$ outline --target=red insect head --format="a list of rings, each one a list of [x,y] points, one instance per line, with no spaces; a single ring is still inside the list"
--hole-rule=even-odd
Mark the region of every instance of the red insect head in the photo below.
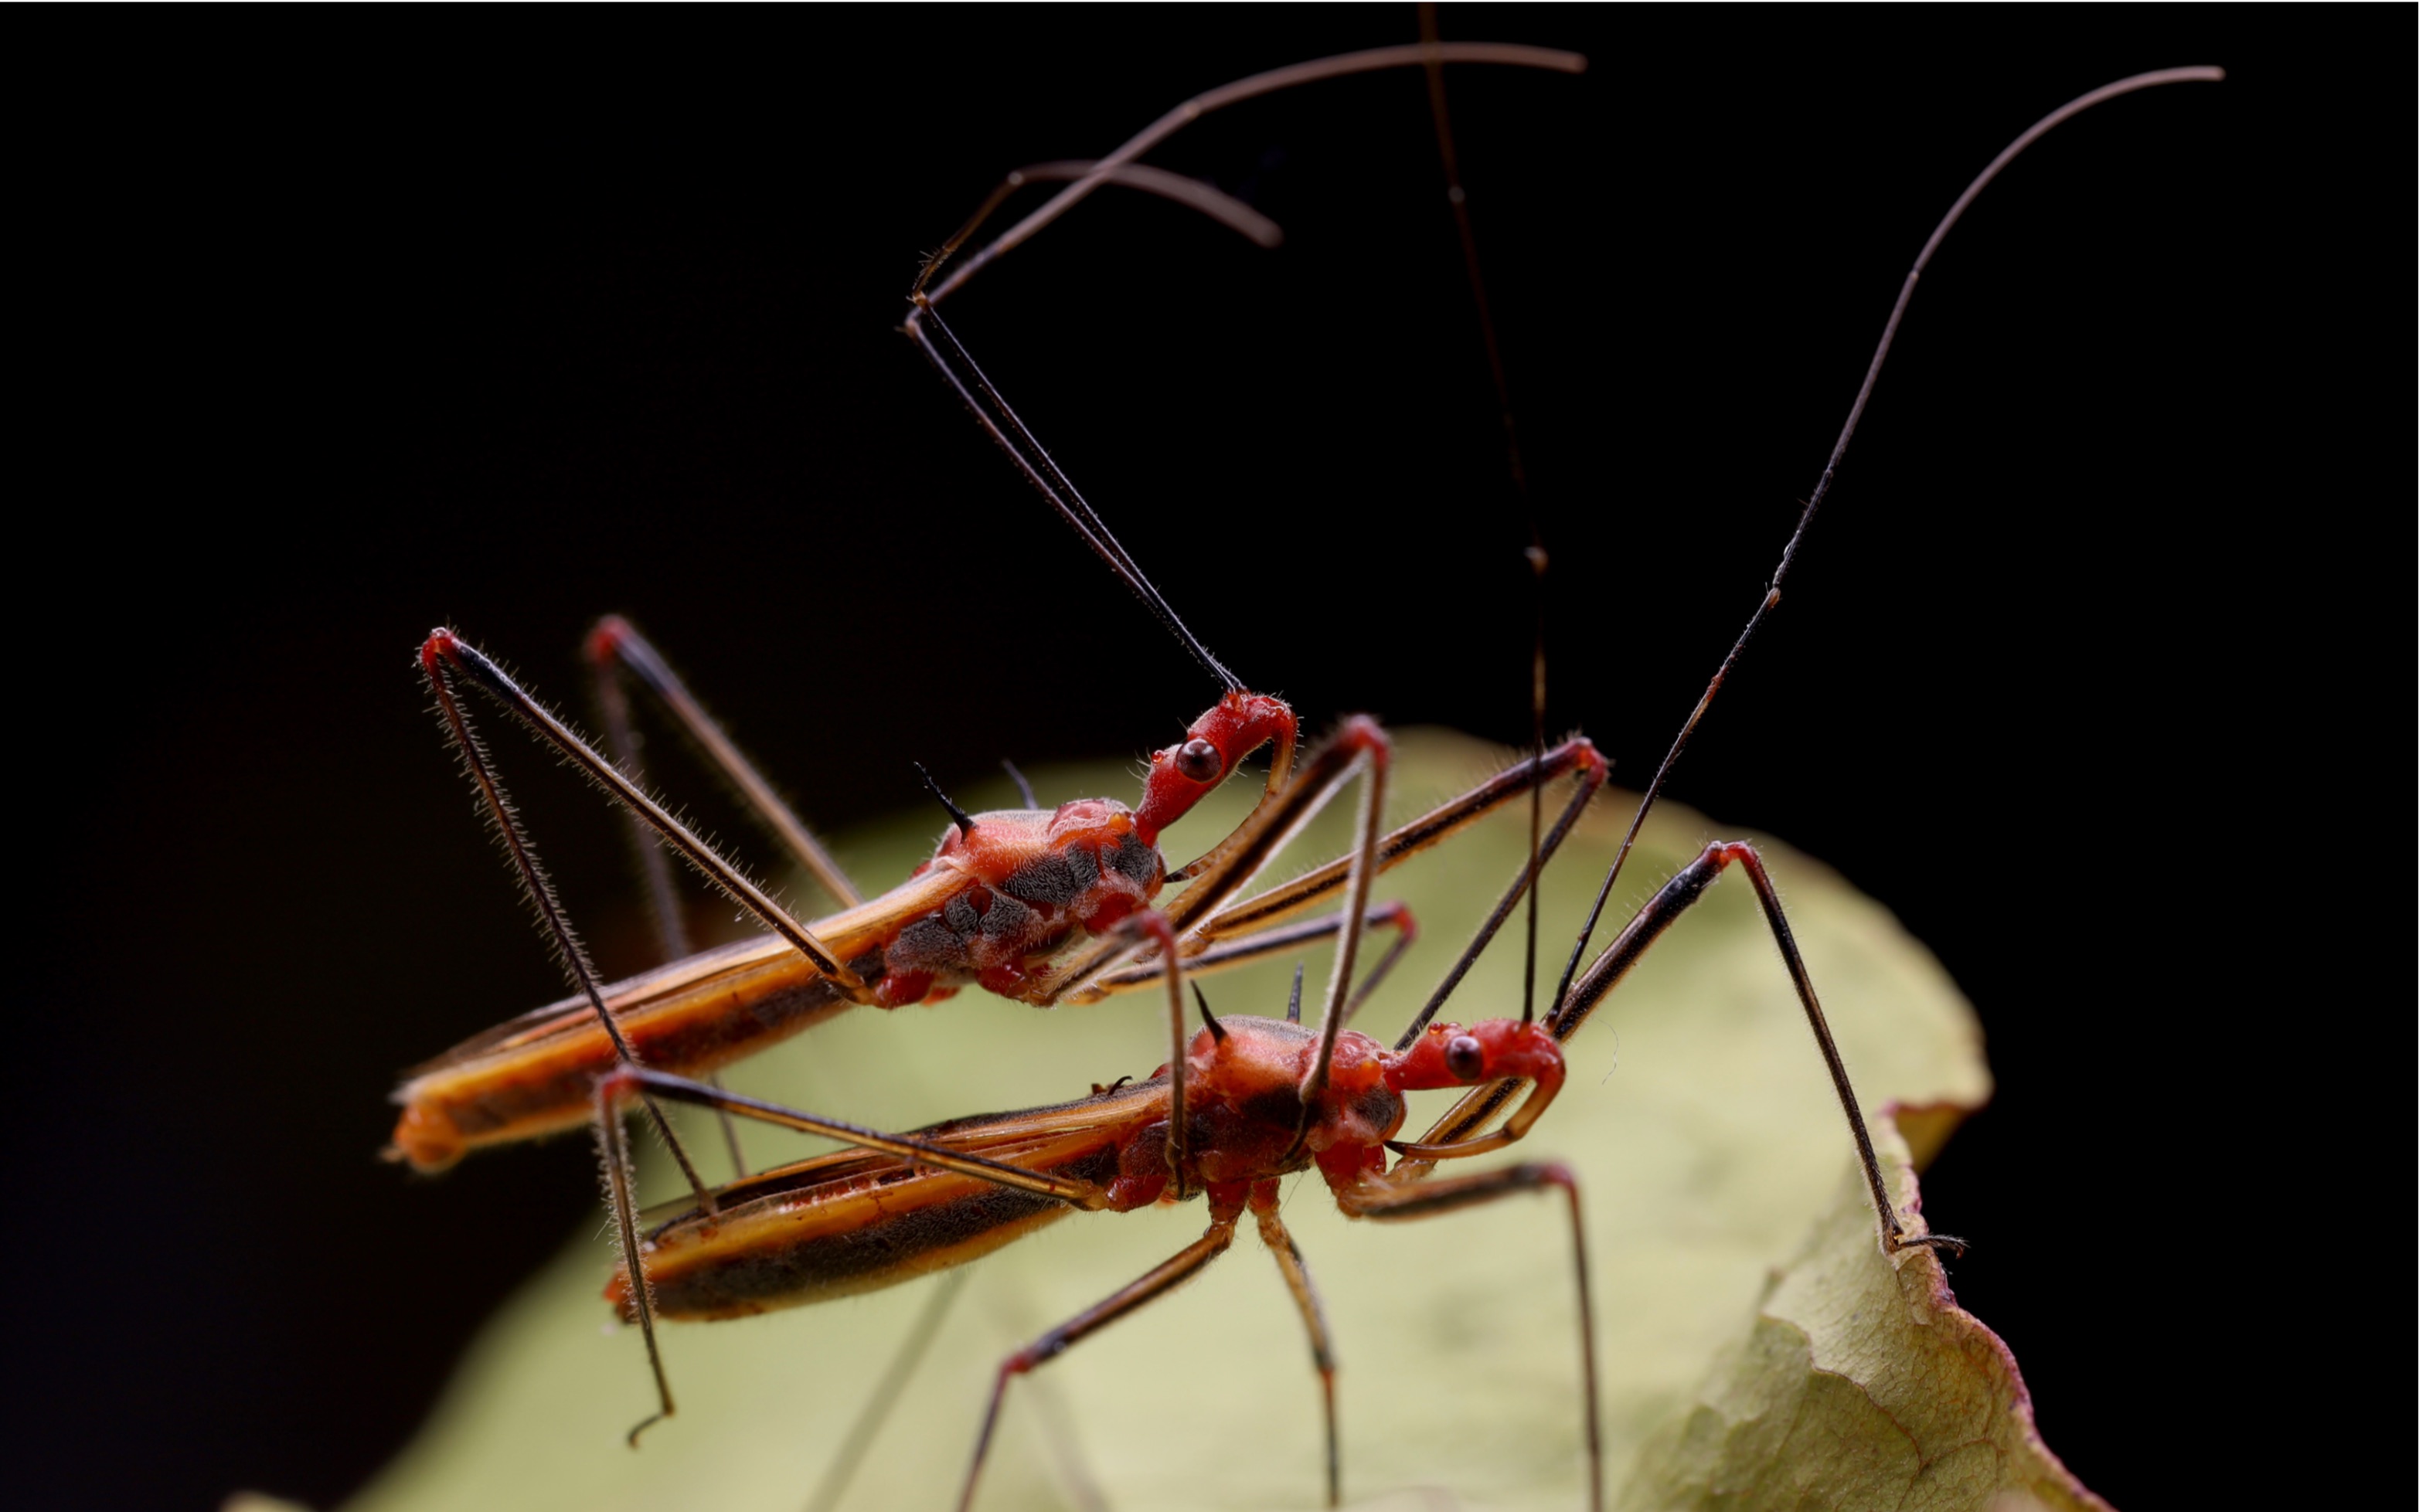
[[[1152,754],[1142,802],[1134,815],[1136,833],[1145,845],[1155,845],[1162,831],[1180,818],[1263,743],[1277,742],[1273,771],[1289,771],[1297,736],[1297,719],[1288,705],[1277,697],[1232,690],[1193,725],[1185,741]]]

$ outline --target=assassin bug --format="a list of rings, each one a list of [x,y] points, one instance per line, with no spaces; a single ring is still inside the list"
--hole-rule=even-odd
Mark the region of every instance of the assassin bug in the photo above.
[[[1204,1028],[1186,1042],[1181,955],[1167,933],[1161,949],[1174,1042],[1168,1065],[1149,1080],[1053,1107],[956,1121],[891,1136],[732,1095],[695,1080],[639,1068],[615,1071],[597,1085],[595,1108],[626,1265],[608,1294],[644,1327],[655,1358],[654,1316],[728,1318],[871,1289],[972,1259],[1075,1209],[1126,1209],[1162,1197],[1209,1196],[1211,1227],[1199,1242],[1003,1362],[961,1501],[973,1502],[998,1409],[1011,1382],[1196,1273],[1227,1245],[1243,1212],[1254,1211],[1309,1327],[1322,1375],[1332,1382],[1333,1360],[1303,1262],[1273,1211],[1275,1181],[1316,1163],[1353,1216],[1410,1217],[1548,1186],[1578,1195],[1565,1171],[1532,1164],[1460,1180],[1433,1178],[1439,1162],[1499,1150],[1528,1134],[1564,1082],[1561,1050],[1663,932],[1731,865],[1747,873],[1830,1073],[1875,1203],[1885,1250],[1954,1245],[1891,1209],[1846,1073],[1760,856],[1749,844],[1716,841],[1667,882],[1592,962],[1586,945],[1647,810],[1709,701],[1779,599],[1780,582],[1847,444],[1923,264],[1975,194],[2041,133],[2107,98],[2160,84],[2223,77],[2215,69],[2183,69],[2134,76],[2077,99],[2021,135],[1957,201],[1917,259],[1841,436],[1769,588],[1650,785],[1542,1020],[1490,1019],[1465,1030],[1429,1022],[1441,992],[1392,1051],[1342,1031],[1368,879],[1382,857],[1375,816],[1386,746],[1372,725],[1350,724],[1331,746],[1342,768],[1364,760],[1368,768],[1335,968],[1317,1034],[1287,1020],[1218,1019],[1199,1003]],[[855,1149],[770,1170],[668,1214],[642,1234],[633,1202],[620,1103],[646,1092],[837,1138]],[[1416,1141],[1394,1141],[1402,1090],[1465,1085],[1469,1094]],[[1577,1247],[1586,1427],[1593,1470],[1595,1417],[1583,1241]],[[1533,895],[1543,856],[1533,856],[1471,949],[1481,947],[1524,888]],[[1332,1416],[1330,1498],[1336,1494]],[[1147,915],[1134,927],[1166,927]]]
[[[1012,190],[1027,182],[1071,178],[1066,189],[928,290],[938,257],[918,283],[906,329],[1018,467],[1226,691],[1179,742],[1154,753],[1138,808],[1103,799],[972,816],[959,810],[934,855],[900,887],[864,903],[836,863],[646,641],[619,618],[601,622],[589,643],[610,755],[583,740],[476,648],[447,628],[431,633],[419,658],[448,733],[575,987],[575,995],[478,1035],[408,1075],[390,1153],[424,1171],[445,1168],[470,1149],[557,1133],[583,1123],[593,1079],[618,1063],[703,1076],[862,1002],[895,1008],[969,984],[1039,1006],[1085,1001],[1149,982],[1149,968],[1115,969],[1124,947],[1098,939],[1176,878],[1188,886],[1164,911],[1196,971],[1262,958],[1337,927],[1333,918],[1284,928],[1345,884],[1341,861],[1240,902],[1234,898],[1325,801],[1335,773],[1294,765],[1295,717],[1283,700],[1248,692],[1188,631],[940,320],[936,305],[971,275],[1106,182],[1159,191],[1246,227],[1252,213],[1210,191],[1130,161],[1185,121],[1226,103],[1335,74],[1446,62],[1491,63],[1576,72],[1584,62],[1572,54],[1490,43],[1379,49],[1274,71],[1201,97],[1098,162],[1045,164],[1015,174],[940,254],[946,259]],[[669,966],[621,984],[601,983],[558,906],[457,689],[472,685],[608,793],[633,823]],[[812,923],[798,918],[648,793],[636,767],[620,673],[626,672],[658,700],[804,868],[847,907]],[[1388,835],[1379,864],[1391,867],[1526,790],[1536,844],[1543,845],[1537,796],[1549,782],[1574,777],[1564,829],[1606,778],[1605,763],[1582,738],[1546,751],[1541,735],[1533,757]],[[1264,744],[1274,749],[1263,801],[1239,829],[1177,873],[1166,872],[1156,839]],[[771,938],[688,956],[655,843],[670,848],[772,933]],[[704,1186],[659,1111],[655,1121],[701,1193]],[[1407,941],[1410,920],[1397,908],[1382,916]]]

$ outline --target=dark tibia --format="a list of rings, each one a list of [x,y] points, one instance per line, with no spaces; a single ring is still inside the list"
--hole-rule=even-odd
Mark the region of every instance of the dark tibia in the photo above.
[[[1893,1211],[1857,1095],[1777,895],[1759,854],[1746,842],[1715,842],[1669,880],[1586,970],[1548,1025],[1558,1041],[1568,1042],[1654,942],[1707,891],[1727,865],[1737,862],[1749,877],[1819,1047],[1851,1131],[1881,1226],[1885,1246],[1891,1250],[1922,1245],[1962,1253],[1964,1242],[1946,1235],[1909,1235]],[[1518,1089],[1519,1083],[1498,1083],[1475,1091],[1443,1117],[1422,1143],[1449,1142],[1465,1137],[1488,1122]]]
[[[622,816],[639,876],[658,949],[659,964],[669,964],[690,955],[694,950],[685,923],[670,860],[649,827],[625,808]],[[609,627],[617,626],[635,638],[623,620],[610,619],[600,623],[590,638],[593,691],[608,753],[631,782],[644,789],[647,780],[638,739],[615,660],[596,654],[598,642]],[[729,1113],[716,1113],[735,1178],[749,1173],[736,1126]],[[706,1079],[719,1087],[719,1077],[709,1075]]]
[[[1340,914],[1281,925],[1254,935],[1221,940],[1183,961],[1190,976],[1202,976],[1295,951],[1298,947],[1324,942],[1341,929]],[[1408,906],[1397,900],[1374,904],[1364,916],[1366,929],[1389,928],[1397,932],[1385,955],[1364,974],[1347,1013],[1356,1012],[1417,938],[1416,921]],[[1090,991],[1062,1000],[1087,1002],[1107,995],[1155,985],[1162,979],[1158,961],[1148,957],[1096,977]]]
[[[1533,967],[1533,879],[1558,849],[1609,775],[1609,769],[1600,763],[1581,768],[1578,786],[1549,833],[1539,843],[1533,834],[1533,858],[1525,863],[1495,907],[1394,1047],[1399,1051],[1409,1047],[1439,1012],[1525,893],[1531,896],[1533,907],[1531,955]],[[1542,792],[1543,783],[1532,785],[1533,796]]]
[[[587,644],[592,664],[597,669],[600,690],[609,683],[618,686],[613,668],[627,669],[657,701],[727,782],[750,814],[846,909],[863,901],[856,889],[826,849],[716,720],[701,706],[652,644],[619,616],[608,616],[593,629]]]
[[[1340,1453],[1335,1407],[1336,1355],[1320,1300],[1303,1257],[1280,1220],[1277,1183],[1256,1184],[1252,1196],[1252,1207],[1258,1223],[1261,1239],[1278,1266],[1303,1321],[1308,1337],[1314,1368],[1319,1377],[1323,1409],[1327,1504],[1332,1507],[1340,1504]]]
[[[1126,1287],[1044,1335],[1000,1365],[975,1448],[959,1504],[959,1512],[969,1512],[1011,1377],[1029,1372],[1104,1327],[1169,1292],[1198,1273],[1231,1245],[1239,1214],[1216,1218],[1203,1237]]]
[[[451,674],[457,664],[446,654],[439,642],[456,646],[449,633],[439,632],[424,645],[421,657],[424,674],[439,705],[450,738],[513,864],[523,893],[537,913],[550,943],[577,992],[586,997],[624,1066],[638,1067],[638,1058],[605,1001],[602,986],[497,773],[489,755],[453,686]],[[714,1200],[659,1106],[647,1099],[646,1109],[705,1211],[714,1211]]]
[[[1528,756],[1480,785],[1387,834],[1379,845],[1379,869],[1389,869],[1446,838],[1536,786],[1576,772],[1591,795],[1610,770],[1590,741],[1578,737],[1547,752],[1542,766]],[[1324,901],[1346,880],[1349,856],[1323,864],[1288,882],[1214,912],[1207,930],[1217,938],[1266,927]]]
[[[1582,1214],[1576,1176],[1560,1163],[1527,1163],[1471,1176],[1425,1180],[1426,1168],[1406,1166],[1393,1178],[1370,1182],[1350,1194],[1339,1194],[1339,1202],[1348,1215],[1380,1221],[1413,1221],[1490,1202],[1521,1193],[1560,1189],[1567,1199],[1576,1284],[1585,1436],[1590,1467],[1590,1507],[1599,1512],[1603,1506],[1603,1468],[1592,1296]]]
[[[712,848],[628,779],[607,757],[578,737],[481,652],[448,630],[439,629],[424,646],[421,658],[432,680],[456,672],[466,675],[543,742],[605,789],[609,796],[641,819],[718,889],[806,956],[820,973],[855,993],[865,985],[801,923]]]
[[[833,1512],[938,1333],[948,1312],[973,1272],[963,1266],[942,1276],[898,1352],[844,1437],[840,1453],[819,1481],[807,1504],[807,1512]]]

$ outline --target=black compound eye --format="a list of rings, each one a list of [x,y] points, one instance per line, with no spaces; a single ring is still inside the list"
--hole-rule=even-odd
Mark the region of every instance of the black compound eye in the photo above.
[[[1478,1040],[1469,1034],[1456,1035],[1445,1046],[1446,1065],[1453,1075],[1464,1080],[1472,1080],[1480,1076],[1484,1063],[1483,1047]]]
[[[1223,759],[1218,748],[1206,740],[1192,739],[1175,752],[1175,767],[1185,777],[1197,783],[1207,783],[1218,777],[1222,771]]]

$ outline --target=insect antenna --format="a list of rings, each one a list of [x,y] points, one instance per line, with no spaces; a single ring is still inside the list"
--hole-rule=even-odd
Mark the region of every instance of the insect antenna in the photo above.
[[[1545,577],[1548,560],[1529,484],[1501,345],[1492,315],[1466,191],[1462,183],[1448,104],[1435,4],[1425,0],[1418,11],[1427,90],[1446,188],[1500,414],[1509,478],[1528,525],[1530,541],[1524,554],[1532,571],[1533,627],[1531,689],[1532,729],[1528,888],[1522,1022],[1533,1021],[1538,935],[1538,902],[1535,877],[1541,863],[1543,783],[1535,779],[1542,771],[1546,747]]]
[[[1228,692],[1241,692],[1244,685],[1218,661],[1185,625],[1030,431],[994,388],[924,295],[903,327],[987,433],[1084,541],[1125,582],[1195,660]]]
[[[1304,973],[1304,963],[1298,963],[1293,976],[1286,1021],[1299,1025],[1302,1016],[1302,994]]]
[[[1243,688],[1182,623],[989,381],[939,315],[937,307],[982,267],[1025,241],[1104,184],[1115,183],[1156,192],[1204,212],[1268,247],[1278,239],[1274,224],[1213,189],[1135,162],[1146,152],[1201,115],[1258,96],[1340,76],[1420,64],[1435,70],[1446,62],[1500,65],[1579,73],[1587,61],[1578,53],[1513,44],[1441,42],[1430,37],[1418,44],[1366,50],[1267,70],[1194,96],[1169,111],[1106,157],[1087,162],[1040,163],[1010,174],[947,243],[927,259],[909,295],[912,308],[902,327],[1011,461],[1153,612],[1194,659],[1230,693]],[[934,278],[996,209],[1024,183],[1065,176],[1071,182],[961,264],[935,286]]]
[[[977,824],[971,816],[948,796],[920,762],[914,762],[914,766],[924,785],[956,822],[963,836],[971,837]]]
[[[1548,1024],[1559,1018],[1582,956],[1622,868],[1672,770],[1747,648],[1780,600],[1782,583],[1835,477],[1836,471],[1872,395],[1915,288],[1932,256],[1975,198],[2030,144],[2070,118],[2103,101],[2145,88],[2178,83],[2223,81],[2226,71],[2216,67],[2188,67],[2149,71],[2123,78],[2086,93],[2046,115],[2010,143],[1964,189],[1931,233],[1904,278],[1850,410],[1815,486],[1807,498],[1762,599],[1720,663],[1666,753],[1646,789],[1591,909],[1556,988]]]

